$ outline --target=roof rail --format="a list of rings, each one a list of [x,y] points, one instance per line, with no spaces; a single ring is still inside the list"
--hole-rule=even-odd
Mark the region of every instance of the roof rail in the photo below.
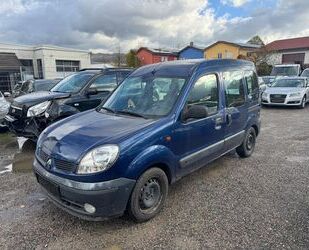
[[[123,70],[132,70],[135,68],[129,67],[115,67],[113,68],[85,68],[78,70],[81,71],[96,70],[96,71],[100,70],[101,71],[111,71],[116,70],[114,71]]]

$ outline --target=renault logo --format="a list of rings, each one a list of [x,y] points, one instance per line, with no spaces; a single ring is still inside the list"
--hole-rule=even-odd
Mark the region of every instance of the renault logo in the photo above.
[[[52,165],[52,161],[53,160],[49,159],[48,160],[46,163],[46,168],[50,169]]]

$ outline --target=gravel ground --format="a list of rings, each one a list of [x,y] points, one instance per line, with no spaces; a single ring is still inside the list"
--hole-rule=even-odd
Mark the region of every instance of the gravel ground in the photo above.
[[[147,223],[136,224],[125,217],[101,222],[87,222],[71,216],[57,208],[45,198],[31,173],[6,173],[0,174],[1,201],[0,206],[0,249],[39,249],[44,248],[57,249],[72,248],[77,249],[92,248],[125,249],[142,248],[195,249],[204,248],[241,248],[254,249],[269,248],[308,249],[309,243],[309,105],[305,110],[276,108],[266,108],[262,110],[262,130],[253,156],[247,159],[241,159],[232,153],[188,176],[171,186],[167,202],[161,214]],[[2,160],[10,157],[7,151],[1,149]]]

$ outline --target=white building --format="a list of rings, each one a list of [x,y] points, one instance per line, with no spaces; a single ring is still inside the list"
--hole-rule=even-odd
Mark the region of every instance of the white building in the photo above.
[[[301,37],[299,38],[295,38],[279,40],[274,41],[266,45],[267,50],[270,52],[270,57],[268,61],[271,65],[280,64],[300,64],[304,67],[309,67],[309,37]]]
[[[42,78],[46,79],[51,78],[56,78],[63,77],[82,68],[90,67],[90,52],[85,50],[81,50],[48,45],[31,46],[10,44],[0,43],[0,53],[3,52],[14,53],[20,61],[22,65],[27,69],[27,73],[31,73],[31,69],[35,78]]]

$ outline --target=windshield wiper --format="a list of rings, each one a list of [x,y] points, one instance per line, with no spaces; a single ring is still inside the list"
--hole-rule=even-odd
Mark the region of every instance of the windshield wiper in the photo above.
[[[139,117],[146,119],[148,119],[148,118],[142,115],[141,114],[126,110],[118,110],[120,111],[116,111],[116,113],[123,114],[127,114],[132,116]]]
[[[105,107],[101,107],[100,110],[104,109],[105,110],[112,113],[116,113],[115,110]]]

